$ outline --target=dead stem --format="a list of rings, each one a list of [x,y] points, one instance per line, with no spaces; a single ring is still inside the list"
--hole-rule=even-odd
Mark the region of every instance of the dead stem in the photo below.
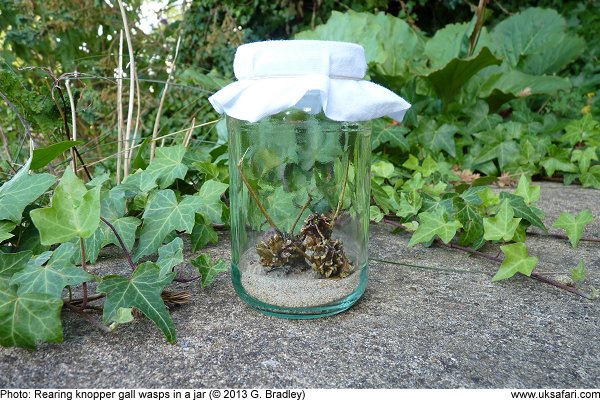
[[[242,179],[250,194],[265,217],[272,228],[277,229],[277,227],[269,215],[261,202],[249,183],[246,178],[242,170],[242,166],[245,155],[245,153],[236,165]]]
[[[344,178],[342,187],[342,191],[336,210],[332,220],[332,229],[334,225],[335,227],[335,225],[343,204],[345,193],[346,188],[347,180],[349,174],[350,158],[350,154],[348,153],[346,166]]]
[[[308,199],[300,211],[290,231],[290,234],[293,235],[293,233],[302,215],[312,201],[312,198],[309,193],[308,195]]]

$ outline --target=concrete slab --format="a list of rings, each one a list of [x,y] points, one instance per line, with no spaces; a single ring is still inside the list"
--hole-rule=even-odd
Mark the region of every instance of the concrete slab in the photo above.
[[[363,298],[349,311],[333,317],[304,321],[278,319],[257,313],[242,303],[235,294],[228,274],[221,275],[212,287],[200,290],[198,282],[177,285],[194,293],[193,302],[173,312],[178,338],[176,345],[169,345],[150,321],[141,318],[111,334],[104,334],[68,311],[64,312],[65,343],[57,345],[43,344],[36,353],[18,349],[0,349],[0,387],[196,387],[217,387],[454,388],[458,387],[477,388],[600,387],[600,301],[591,301],[524,277],[493,284],[490,280],[497,267],[489,261],[440,248],[406,247],[408,236],[391,234],[387,226],[372,226],[371,256],[425,266],[468,269],[471,273],[454,273],[410,268],[376,262],[371,263],[370,283]],[[582,242],[576,251],[567,242],[533,235],[528,241],[532,253],[540,258],[539,271],[564,275],[582,259],[586,261],[590,284],[600,287],[600,244]],[[586,235],[600,237],[600,191],[545,183],[540,204],[547,212],[550,225],[562,210],[576,212],[588,207],[597,219],[586,231]],[[104,272],[128,269],[121,258],[108,258],[94,267]],[[229,243],[225,235],[221,242],[208,250],[211,255],[229,259]]]

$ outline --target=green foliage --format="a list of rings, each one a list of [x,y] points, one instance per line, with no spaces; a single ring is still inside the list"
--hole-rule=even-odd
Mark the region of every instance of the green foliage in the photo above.
[[[520,242],[515,244],[505,245],[500,247],[505,257],[500,268],[491,280],[493,281],[497,281],[510,278],[517,273],[520,273],[529,277],[538,262],[538,258],[529,256],[527,248],[524,243]]]
[[[592,215],[587,209],[575,216],[566,212],[561,212],[560,216],[554,223],[554,227],[563,229],[565,230],[573,248],[576,248],[580,240],[586,225],[590,224],[594,220]]]
[[[505,258],[493,281],[506,279],[518,273],[530,276],[537,263],[524,246],[526,230],[533,226],[546,232],[543,213],[537,205],[541,190],[528,179],[559,178],[565,182],[600,189],[600,128],[597,97],[592,93],[600,83],[597,4],[565,6],[561,15],[551,9],[527,8],[508,17],[496,12],[482,29],[476,46],[468,47],[475,23],[465,23],[468,8],[455,1],[407,1],[398,15],[368,12],[396,8],[385,1],[339,2],[327,0],[314,10],[309,2],[288,7],[288,2],[195,1],[180,20],[174,19],[148,36],[137,30],[133,38],[142,96],[141,135],[133,169],[122,185],[115,185],[114,163],[98,162],[93,172],[96,178],[85,184],[67,169],[52,194],[46,194],[69,161],[67,150],[76,144],[85,161],[95,161],[115,152],[114,84],[103,77],[113,77],[120,16],[101,1],[81,18],[60,2],[0,2],[0,63],[0,88],[30,124],[37,147],[30,159],[25,161],[21,147],[22,131],[9,108],[0,109],[0,126],[7,137],[8,167],[24,164],[16,174],[4,167],[0,197],[0,345],[34,348],[38,341],[62,341],[61,312],[67,288],[98,280],[97,294],[106,294],[102,321],[112,328],[132,320],[134,307],[152,320],[172,343],[176,331],[161,295],[184,260],[182,233],[189,233],[194,253],[219,240],[213,224],[229,227],[227,131],[223,122],[206,129],[194,129],[195,138],[187,148],[177,135],[169,146],[158,146],[154,160],[146,159],[149,142],[147,121],[155,121],[160,83],[166,79],[164,62],[180,34],[183,40],[175,74],[164,105],[159,134],[187,129],[191,120],[208,121],[215,116],[207,110],[205,96],[229,82],[234,47],[246,41],[286,37],[317,23],[316,29],[298,33],[295,38],[349,41],[364,45],[368,64],[367,78],[401,94],[413,104],[402,125],[384,117],[373,122],[372,204],[369,209],[372,221],[395,220],[412,235],[408,245],[446,243],[477,249],[500,246]],[[336,161],[332,171],[321,166],[349,152],[334,135],[313,138],[306,152],[287,144],[296,132],[282,129],[282,141],[273,142],[267,127],[257,138],[259,150],[246,158],[263,169],[248,168],[248,178],[264,198],[267,210],[280,228],[288,231],[310,193],[315,210],[336,206],[345,164]],[[85,262],[95,263],[106,246],[117,245],[144,263],[133,267],[132,275],[97,276],[84,270]],[[593,217],[587,210],[577,215],[562,213],[553,226],[565,229],[574,248]],[[69,99],[62,105],[61,87],[67,77],[73,84],[80,142],[64,141],[65,120],[70,123]],[[200,274],[202,288],[212,283],[229,265],[204,253],[191,261]],[[510,181],[520,177],[514,194],[484,186],[500,178]],[[263,230],[267,225],[258,210],[249,210],[250,224]],[[570,272],[575,283],[585,280],[585,267],[582,262]],[[265,184],[274,176],[285,180],[291,189]],[[129,21],[134,27],[140,2],[132,2]],[[348,171],[349,191],[355,183],[353,166]],[[356,11],[335,11],[343,2]],[[27,65],[47,68],[13,71]],[[76,68],[85,81],[70,73]],[[288,165],[280,177],[278,167]],[[32,173],[43,168],[52,173]],[[453,23],[437,27],[441,20]],[[422,27],[422,21],[437,21]],[[325,187],[336,187],[317,195]]]
[[[95,233],[100,221],[100,186],[87,190],[85,186],[76,176],[71,169],[67,169],[55,190],[52,199],[52,205],[48,208],[32,210],[30,214],[33,222],[40,233],[41,244],[48,245],[69,241],[75,238],[86,238]]]
[[[194,216],[196,212],[202,205],[202,199],[199,195],[189,196],[184,196],[180,202],[177,201],[175,194],[172,190],[167,189],[155,192],[151,194],[145,209],[143,216],[143,223],[140,234],[139,244],[134,256],[138,260],[141,256],[152,254],[157,251],[165,238],[172,232],[176,230],[191,233],[193,229],[195,220]]]
[[[36,258],[29,261],[23,269],[13,275],[9,285],[18,285],[17,295],[22,295],[28,293],[38,293],[47,294],[55,298],[60,298],[64,288],[67,286],[74,286],[94,279],[94,276],[75,266],[71,261],[75,252],[74,246],[70,243],[65,243],[53,252],[47,252],[43,253]],[[43,265],[46,260],[48,261]]]
[[[174,325],[168,310],[161,297],[161,291],[174,279],[175,273],[168,273],[161,276],[160,269],[156,264],[148,262],[138,266],[130,278],[117,275],[111,275],[104,277],[98,288],[98,292],[107,294],[106,300],[104,304],[103,321],[107,324],[119,320],[118,315],[119,309],[135,307],[154,322],[164,334],[170,343],[174,343],[176,337]]]
[[[30,168],[33,169],[40,169],[45,167],[56,158],[67,150],[73,147],[83,144],[83,141],[65,141],[53,144],[45,148],[33,150],[33,156]]]
[[[198,269],[201,275],[201,281],[202,287],[206,287],[213,283],[216,278],[220,273],[225,272],[230,268],[223,260],[219,260],[215,261],[207,254],[204,253],[192,260],[191,259],[191,264]]]
[[[29,172],[31,160],[29,160],[11,179],[3,184],[0,188],[0,220],[8,220],[17,223],[21,221],[22,214],[26,206],[33,202],[47,190],[55,181],[55,177],[48,174],[44,174],[30,175]]]
[[[62,300],[54,298],[48,294],[30,293],[18,295],[14,287],[0,284],[0,346],[19,346],[34,349],[38,341],[55,342],[61,342],[63,338],[60,316],[63,304]]]

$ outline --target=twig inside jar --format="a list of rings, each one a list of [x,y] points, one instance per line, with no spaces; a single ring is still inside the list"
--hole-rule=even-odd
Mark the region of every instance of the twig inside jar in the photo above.
[[[246,154],[249,149],[249,147],[236,165],[242,179],[250,194],[265,217],[270,226],[275,229],[278,229],[256,194],[250,185],[243,172],[242,167],[243,161]]]
[[[348,152],[346,166],[344,178],[342,186],[342,190],[340,198],[334,215],[332,219],[332,229],[335,224],[341,210],[341,208],[343,204],[346,186],[349,173],[350,159],[350,155]]]

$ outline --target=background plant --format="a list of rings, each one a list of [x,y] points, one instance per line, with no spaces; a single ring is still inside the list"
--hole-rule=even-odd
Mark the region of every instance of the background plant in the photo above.
[[[199,280],[204,287],[228,266],[202,252],[229,225],[227,132],[205,98],[231,80],[234,47],[247,41],[295,37],[353,41],[365,46],[369,67],[367,78],[391,88],[414,104],[402,125],[383,118],[373,122],[372,219],[411,233],[409,245],[442,246],[475,254],[500,264],[494,280],[507,279],[518,272],[591,299],[598,294],[585,283],[585,265],[572,266],[570,285],[536,273],[537,258],[527,252],[525,234],[547,232],[542,210],[536,206],[541,191],[531,180],[554,180],[600,189],[598,104],[596,90],[600,81],[597,2],[535,2],[547,8],[528,8],[533,2],[497,2],[468,5],[455,1],[324,1],[183,2],[166,1],[161,23],[148,33],[139,25],[142,2],[80,0],[75,2],[0,2],[0,91],[4,107],[0,107],[0,133],[3,139],[0,198],[0,345],[34,347],[38,341],[62,341],[61,309],[66,307],[105,331],[132,320],[135,308],[152,320],[172,343],[177,335],[167,308],[186,301],[190,294],[167,289],[173,281]],[[88,272],[105,246],[120,246],[133,272],[116,276]],[[583,232],[594,216],[583,209],[578,215],[563,214],[553,223],[574,246],[586,239]],[[190,264],[199,271],[193,278],[183,278],[178,271],[183,265],[183,232],[188,234],[195,257]],[[273,193],[272,203],[283,202],[289,192]],[[493,190],[489,185],[516,186],[513,192]],[[121,47],[121,32],[126,23],[131,28]]]

